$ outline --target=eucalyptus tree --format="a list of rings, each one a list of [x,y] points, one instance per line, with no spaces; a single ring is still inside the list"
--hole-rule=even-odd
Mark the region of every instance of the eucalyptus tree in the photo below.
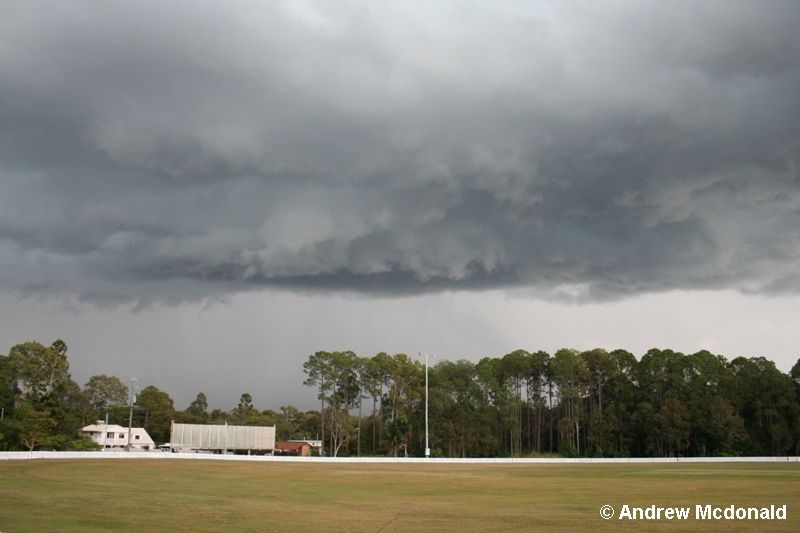
[[[590,395],[590,410],[596,409],[602,414],[604,404],[603,393],[606,386],[616,371],[615,361],[605,349],[597,348],[596,349],[585,351],[580,354],[584,361],[587,371],[587,375],[588,391]]]
[[[496,454],[503,449],[510,448],[508,441],[510,436],[507,428],[514,423],[514,418],[510,408],[511,403],[510,392],[503,378],[501,370],[502,360],[498,358],[484,357],[479,360],[474,369],[476,379],[481,391],[481,403],[476,406],[475,413],[475,419],[486,418],[481,422],[488,424],[493,441],[490,454]]]
[[[500,380],[505,386],[509,394],[509,405],[510,415],[509,419],[512,423],[509,430],[510,455],[521,455],[523,443],[523,408],[527,402],[523,398],[523,387],[527,385],[527,379],[530,374],[531,353],[520,349],[505,355],[500,361]]]
[[[422,425],[424,390],[424,368],[421,362],[412,359],[405,354],[401,353],[390,356],[383,362],[387,380],[386,384],[387,388],[382,405],[385,412],[386,422],[386,436],[389,450],[392,455],[396,455],[402,450],[407,454],[409,445],[414,445],[413,439],[417,433],[417,427]]]
[[[656,435],[660,456],[669,457],[685,455],[688,447],[692,424],[691,415],[684,403],[676,397],[671,396],[662,400],[656,419]]]
[[[9,366],[10,361],[8,356],[4,355],[0,355],[0,409],[6,409],[10,414],[15,402],[15,388],[16,382],[12,378],[12,372]],[[5,411],[0,411],[0,413],[5,413]]]
[[[88,423],[97,421],[94,411],[90,407],[85,395],[74,380],[68,379],[58,383],[51,392],[40,401],[38,405],[56,419],[57,423],[54,429],[55,439],[51,442],[51,446],[58,449],[65,449],[68,444],[73,441],[82,427]]]
[[[67,355],[67,346],[60,338],[47,347],[35,341],[31,341],[13,346],[9,352],[8,368],[13,386],[19,392],[20,400],[30,402],[35,406],[45,397],[51,394],[61,386],[67,385],[71,380]]]
[[[209,420],[210,416],[208,412],[208,400],[204,392],[199,392],[186,410],[187,414],[193,417],[200,422],[205,422]]]
[[[372,372],[370,383],[370,389],[373,396],[373,408],[375,408],[376,398],[380,403],[373,426],[373,446],[385,440],[385,431],[388,409],[385,409],[385,404],[384,387],[389,387],[391,383],[392,368],[394,367],[394,362],[391,356],[385,352],[380,352],[371,359],[373,363],[371,368]]]
[[[353,351],[336,351],[331,354],[331,376],[332,389],[329,399],[331,408],[329,412],[330,426],[329,431],[332,453],[335,458],[343,448],[347,448],[351,439],[351,432],[352,428],[350,412],[355,407],[360,391],[358,375],[359,359]]]
[[[70,375],[66,343],[59,339],[47,347],[36,341],[32,341],[16,345],[11,348],[4,365],[8,383],[13,391],[15,404],[26,403],[35,411],[45,413],[47,418],[57,421],[52,431],[53,437],[48,444],[55,448],[63,448],[72,440],[77,432],[85,423],[90,409],[85,396]]]
[[[616,350],[609,352],[601,348],[581,352],[581,356],[585,361],[587,372],[588,397],[585,403],[588,408],[588,427],[585,433],[596,454],[601,456],[622,455],[624,445],[623,432],[625,423],[635,407],[636,386],[634,380],[637,361],[631,353],[624,350]]]
[[[747,359],[740,357],[731,361],[730,366],[735,376],[736,406],[742,414],[748,435],[747,446],[744,451],[749,455],[784,455],[797,448],[797,432],[792,427],[792,423],[797,424],[797,407],[795,384],[790,376],[779,371],[773,362],[762,357]]]
[[[1,373],[0,374],[0,409],[2,409],[1,414],[7,412],[11,413],[15,402],[15,395],[9,379]]]
[[[580,354],[586,366],[587,374],[588,395],[586,404],[588,408],[587,440],[593,445],[596,453],[602,456],[610,449],[614,447],[614,433],[616,418],[606,417],[603,412],[604,404],[604,394],[609,382],[617,371],[614,358],[605,349],[597,348],[585,351]]]
[[[357,357],[355,361],[354,370],[358,384],[358,415],[357,438],[357,455],[361,456],[362,436],[362,423],[363,411],[362,413],[363,400],[370,396],[373,400],[373,415],[372,417],[374,429],[374,416],[376,412],[376,398],[377,394],[376,390],[377,386],[376,381],[376,364],[373,359],[365,357]],[[373,439],[373,450],[374,448],[374,437]]]
[[[533,413],[534,417],[533,423],[530,424],[529,435],[533,435],[533,442],[529,442],[530,446],[535,447],[537,453],[541,453],[541,439],[543,428],[543,412],[547,402],[545,394],[548,380],[548,366],[550,359],[550,355],[544,351],[537,351],[529,354],[527,367],[526,386],[527,401]]]
[[[686,366],[688,362],[682,353],[667,349],[663,350],[652,348],[642,357],[637,366],[637,378],[642,399],[657,406],[667,397],[680,397],[684,394]]]
[[[380,365],[378,361],[380,356],[389,356],[382,352],[371,358],[362,358],[362,378],[363,390],[372,400],[372,411],[370,417],[371,437],[371,449],[372,453],[376,453],[380,431],[381,433],[380,412],[378,406],[382,396],[383,378]]]
[[[100,411],[110,407],[127,406],[129,395],[128,387],[118,377],[103,374],[91,376],[88,381],[83,387],[83,391],[92,407]]]
[[[584,414],[583,401],[588,385],[588,370],[585,362],[577,350],[567,349],[559,349],[550,362],[552,378],[557,386],[559,407],[562,412],[562,417],[558,423],[559,435],[564,445],[559,447],[569,453],[580,453],[581,428]]]
[[[253,404],[252,395],[246,392],[240,396],[239,405],[230,411],[230,419],[231,423],[241,425],[260,425],[260,414],[258,410]]]
[[[631,447],[633,443],[632,432],[633,434],[632,416],[635,411],[638,397],[638,387],[636,379],[638,361],[632,353],[622,349],[616,349],[609,354],[614,361],[615,371],[605,386],[604,417],[611,429],[616,431],[617,437],[615,441],[613,455],[624,456],[631,455]]]
[[[320,411],[320,419],[322,446],[321,453],[325,455],[325,405],[327,397],[327,393],[332,389],[332,353],[325,351],[318,351],[310,356],[303,366],[304,372],[308,377],[303,383],[307,386],[314,386],[318,387],[318,397],[321,406]]]
[[[170,436],[171,424],[175,417],[174,401],[167,393],[160,390],[155,386],[150,385],[146,387],[137,395],[135,405],[142,427],[146,430],[153,440],[157,442],[169,442]]]
[[[708,455],[712,456],[721,455],[725,456],[738,454],[742,445],[748,438],[743,419],[728,399],[721,396],[715,396],[708,399],[703,405],[703,440],[694,455]]]
[[[346,448],[351,438],[351,428],[350,411],[361,401],[359,397],[363,392],[359,377],[360,359],[353,351],[337,351],[333,352],[317,351],[304,364],[304,371],[308,377],[303,383],[307,386],[317,386],[319,392],[323,447],[326,440],[326,426],[331,455],[337,456],[342,449]]]
[[[434,427],[435,442],[447,457],[465,457],[492,454],[498,449],[497,441],[489,430],[487,409],[489,404],[485,389],[479,382],[477,365],[465,360],[452,361],[442,360],[437,363],[433,369],[434,401],[437,422]]]
[[[489,420],[496,445],[499,449],[490,451],[490,447],[484,446],[484,453],[495,455],[501,450],[509,455],[521,455],[523,442],[523,415],[527,404],[523,396],[523,390],[526,386],[529,373],[530,354],[523,350],[517,350],[499,358],[484,357],[475,366],[476,378],[483,392],[480,414]]]
[[[693,455],[716,455],[724,449],[728,449],[739,440],[742,420],[735,412],[731,403],[734,387],[734,375],[727,361],[724,357],[713,354],[705,350],[685,356],[684,375],[684,393],[681,398],[689,412],[692,420],[692,427],[690,439]]]

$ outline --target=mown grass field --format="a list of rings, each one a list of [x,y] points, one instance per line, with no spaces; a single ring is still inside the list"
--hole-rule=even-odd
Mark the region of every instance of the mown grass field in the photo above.
[[[76,460],[0,461],[0,533],[168,531],[172,532],[269,531],[372,532],[498,531],[800,531],[800,463],[642,464],[359,464],[344,463],[163,460]],[[695,520],[696,504],[754,506],[787,505],[787,521]],[[607,504],[619,511],[623,504],[634,506],[692,507],[689,520],[634,521],[600,518],[600,507]]]

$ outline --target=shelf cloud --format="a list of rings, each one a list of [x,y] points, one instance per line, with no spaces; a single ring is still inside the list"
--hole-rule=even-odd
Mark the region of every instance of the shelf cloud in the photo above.
[[[474,2],[193,2],[5,2],[0,20],[0,286],[27,295],[68,295],[100,304],[191,301],[269,287],[306,291],[341,291],[388,296],[453,290],[528,289],[545,298],[600,301],[671,290],[731,289],[745,293],[796,294],[800,288],[800,6],[793,2]]]

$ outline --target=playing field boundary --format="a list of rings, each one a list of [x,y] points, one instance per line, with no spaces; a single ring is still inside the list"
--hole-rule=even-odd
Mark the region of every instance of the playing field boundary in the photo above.
[[[107,452],[76,452],[34,451],[32,452],[0,452],[0,460],[82,459],[107,459],[194,460],[249,461],[274,462],[297,462],[322,464],[351,463],[427,463],[450,464],[603,464],[650,463],[768,463],[800,462],[799,456],[778,457],[690,457],[668,458],[432,458],[410,457],[299,457],[289,456],[214,454],[147,452],[125,452],[121,451]]]

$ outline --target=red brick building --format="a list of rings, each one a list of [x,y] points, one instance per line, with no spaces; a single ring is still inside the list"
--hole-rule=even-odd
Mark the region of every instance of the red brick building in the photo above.
[[[306,457],[310,456],[311,444],[304,442],[276,442],[276,453],[283,455],[293,455]]]

